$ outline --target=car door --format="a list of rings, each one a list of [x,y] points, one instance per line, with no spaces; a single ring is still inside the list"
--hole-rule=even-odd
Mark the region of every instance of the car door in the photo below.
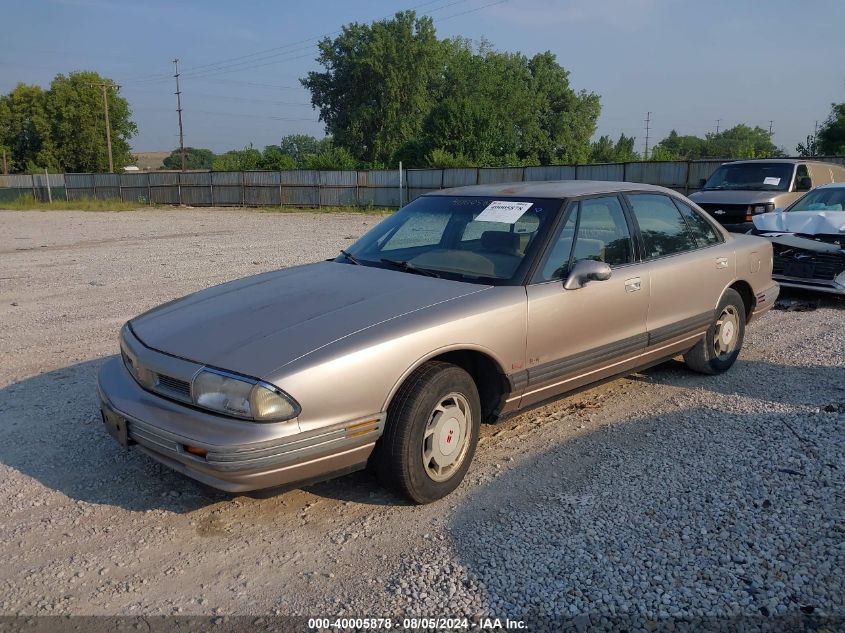
[[[650,297],[647,319],[648,343],[649,351],[665,348],[694,337],[705,331],[713,321],[715,308],[723,291],[734,277],[736,266],[734,252],[708,221],[690,206],[668,195],[653,193],[625,194],[638,227],[644,261],[648,263],[650,278]]]
[[[629,220],[621,199],[615,195],[604,195],[570,203],[528,287],[527,376],[528,384],[520,404],[526,406],[622,370],[616,363],[623,357],[635,355],[645,347],[649,286],[648,276],[639,262]],[[564,280],[574,264],[583,258],[609,263],[612,271],[610,279],[590,282],[582,288],[568,290],[564,288]]]

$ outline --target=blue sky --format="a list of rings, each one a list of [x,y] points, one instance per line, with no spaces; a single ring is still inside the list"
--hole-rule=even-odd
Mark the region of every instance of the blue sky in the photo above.
[[[550,49],[570,72],[573,87],[600,93],[603,102],[598,134],[634,135],[642,152],[646,111],[652,111],[652,144],[674,128],[681,133],[700,134],[740,122],[767,127],[772,119],[775,142],[791,152],[829,112],[831,101],[845,101],[845,0],[778,1],[600,0],[464,0],[408,0],[404,2],[317,0],[302,2],[133,0],[5,0],[0,48],[0,92],[6,93],[18,82],[46,85],[56,73],[89,68],[117,81],[131,104],[140,132],[131,144],[136,151],[171,150],[178,142],[171,60],[178,56],[185,76],[182,87],[186,144],[221,151],[252,143],[259,148],[293,132],[322,136],[324,130],[297,79],[316,68],[316,39],[351,21],[370,21],[413,6],[433,17],[440,37],[488,38],[498,49],[532,54]]]

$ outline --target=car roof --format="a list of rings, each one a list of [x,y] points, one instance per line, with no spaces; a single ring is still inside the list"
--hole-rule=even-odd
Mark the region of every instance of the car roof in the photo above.
[[[828,166],[842,166],[837,163],[809,159],[793,158],[770,158],[768,159],[749,159],[726,161],[722,164],[756,163],[773,163],[804,164],[812,164]]]
[[[811,191],[817,189],[840,188],[845,188],[845,182],[835,182],[833,183],[828,183],[817,186],[810,190]]]
[[[443,189],[427,193],[427,196],[447,195],[462,196],[508,197],[559,198],[566,198],[594,194],[638,191],[673,194],[678,195],[675,191],[661,186],[630,182],[610,181],[575,180],[558,180],[554,181],[531,181],[473,185]]]

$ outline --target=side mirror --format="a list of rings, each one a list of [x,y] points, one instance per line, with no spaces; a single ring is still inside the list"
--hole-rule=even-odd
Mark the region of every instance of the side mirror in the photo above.
[[[610,267],[607,263],[591,260],[581,260],[576,262],[564,283],[564,288],[568,290],[578,289],[584,287],[589,281],[601,281],[608,280],[611,276],[612,272]]]
[[[810,177],[802,177],[797,180],[796,191],[809,191],[812,187],[812,181]]]
[[[706,179],[705,178],[701,178],[700,180],[699,178],[699,188],[703,188],[706,183]]]

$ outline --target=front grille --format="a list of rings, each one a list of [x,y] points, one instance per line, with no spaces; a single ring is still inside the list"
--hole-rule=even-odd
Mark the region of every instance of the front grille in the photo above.
[[[156,374],[156,385],[159,389],[188,398],[190,397],[190,383],[185,381],[162,374]]]
[[[735,219],[740,217],[744,220],[745,216],[750,213],[750,207],[746,204],[730,204],[708,203],[699,203],[700,207],[717,220]]]
[[[822,253],[774,244],[773,275],[823,280],[832,280],[845,270],[845,255],[833,253]],[[795,264],[807,264],[803,268]]]

